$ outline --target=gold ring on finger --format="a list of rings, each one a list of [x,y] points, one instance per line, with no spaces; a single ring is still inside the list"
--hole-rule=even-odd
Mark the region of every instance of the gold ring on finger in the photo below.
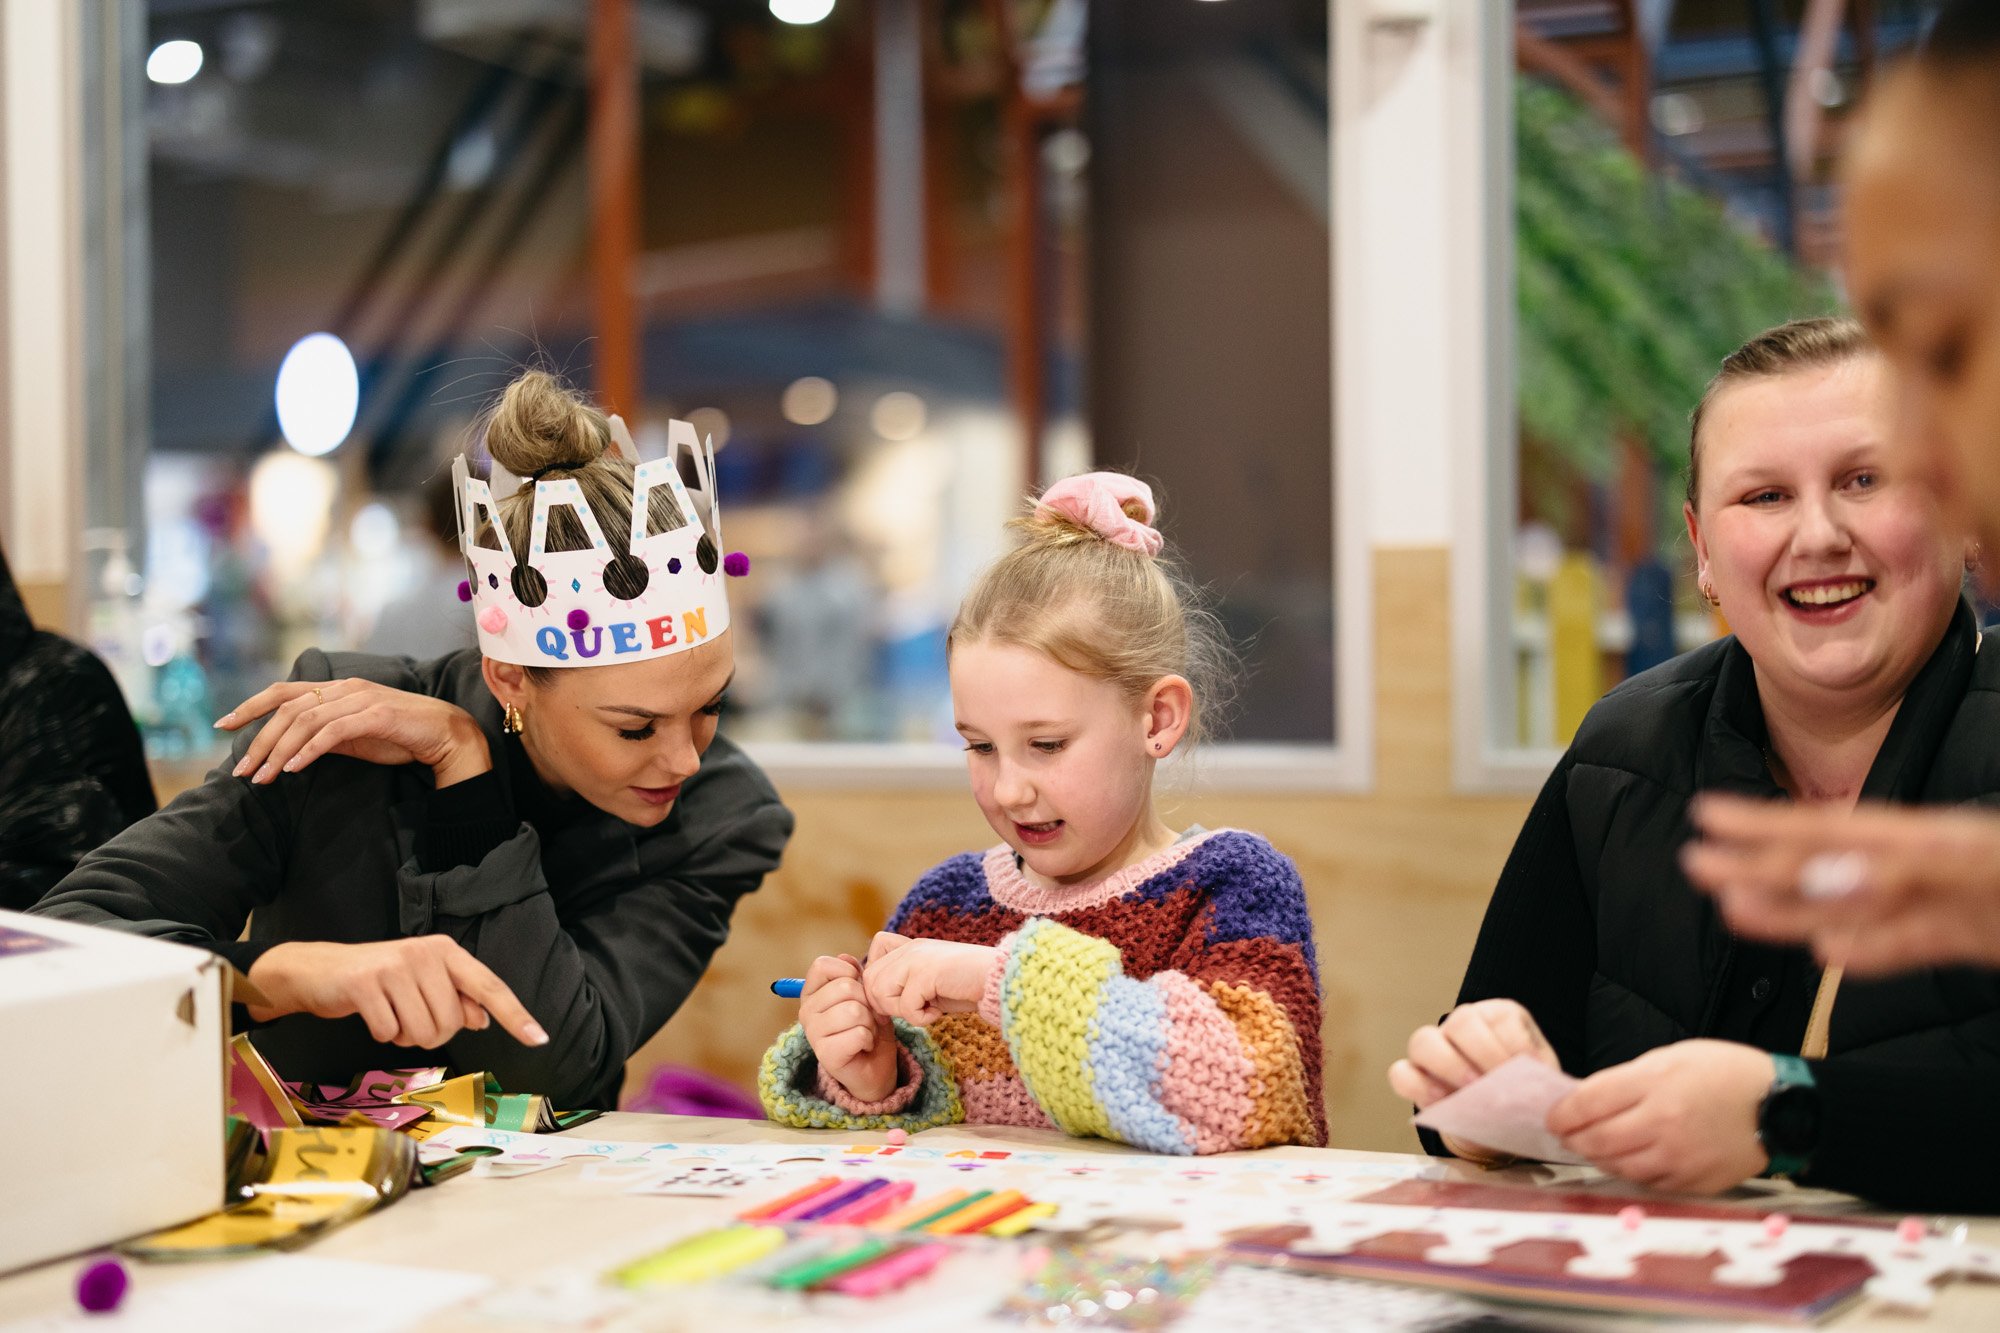
[[[313,687],[312,690],[318,704],[323,705],[325,701],[323,690],[319,687]]]

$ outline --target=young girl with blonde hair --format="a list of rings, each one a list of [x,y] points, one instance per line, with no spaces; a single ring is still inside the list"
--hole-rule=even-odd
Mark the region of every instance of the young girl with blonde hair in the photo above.
[[[1150,488],[1124,474],[1091,473],[1054,485],[1016,526],[1027,540],[987,569],[965,601],[948,635],[952,697],[975,797],[1001,844],[951,858],[923,875],[861,960],[849,955],[817,958],[806,975],[799,1020],[765,1055],[759,1085],[770,1118],[796,1126],[923,1129],[962,1121],[1053,1127],[1180,1155],[1324,1140],[1318,977],[1307,904],[1293,863],[1251,832],[1170,828],[1154,808],[1156,765],[1195,740],[1220,688],[1222,652],[1212,619],[1195,608],[1163,560]]]

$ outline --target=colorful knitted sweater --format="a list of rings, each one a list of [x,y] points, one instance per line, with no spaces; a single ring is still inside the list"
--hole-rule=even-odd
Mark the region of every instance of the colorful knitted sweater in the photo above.
[[[978,1012],[947,1015],[927,1030],[897,1021],[902,1073],[898,1088],[881,1102],[861,1103],[820,1070],[800,1026],[790,1028],[764,1056],[758,1083],[770,1119],[799,1127],[917,1130],[961,1122],[1029,1125],[1109,1138],[1168,1154],[1208,1153],[1285,1143],[1325,1143],[1318,971],[1304,892],[1294,864],[1255,834],[1226,830],[1198,834],[1088,887],[1049,891],[1028,883],[1008,846],[954,857],[925,874],[891,917],[886,929],[910,936],[998,947],[999,953]]]

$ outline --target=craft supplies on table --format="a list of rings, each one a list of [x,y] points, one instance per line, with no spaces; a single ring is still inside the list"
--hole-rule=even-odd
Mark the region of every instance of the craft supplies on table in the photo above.
[[[0,1064],[17,1109],[0,1141],[0,1272],[103,1245],[211,1212],[223,1202],[223,1052],[227,1028],[228,967],[210,952],[94,926],[0,911]],[[144,1114],[133,1114],[135,1096],[143,1098]]]
[[[1353,1201],[1307,1209],[1299,1224],[1232,1237],[1224,1252],[1233,1258],[1308,1272],[1426,1285],[1512,1301],[1617,1312],[1810,1323],[1836,1313],[1865,1295],[1912,1312],[1930,1308],[1939,1279],[2000,1279],[2000,1249],[1967,1245],[1893,1225],[1765,1214],[1739,1206],[1668,1200],[1636,1207],[1627,1199],[1589,1192],[1470,1181],[1410,1181]]]

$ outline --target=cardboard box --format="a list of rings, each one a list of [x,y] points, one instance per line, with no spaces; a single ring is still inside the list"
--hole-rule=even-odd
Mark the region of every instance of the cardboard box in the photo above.
[[[117,931],[0,911],[0,1089],[5,1089],[5,1129],[0,1131],[0,1272],[112,1243],[213,1212],[223,1204],[224,1051],[228,1028],[228,967],[208,952]]]

